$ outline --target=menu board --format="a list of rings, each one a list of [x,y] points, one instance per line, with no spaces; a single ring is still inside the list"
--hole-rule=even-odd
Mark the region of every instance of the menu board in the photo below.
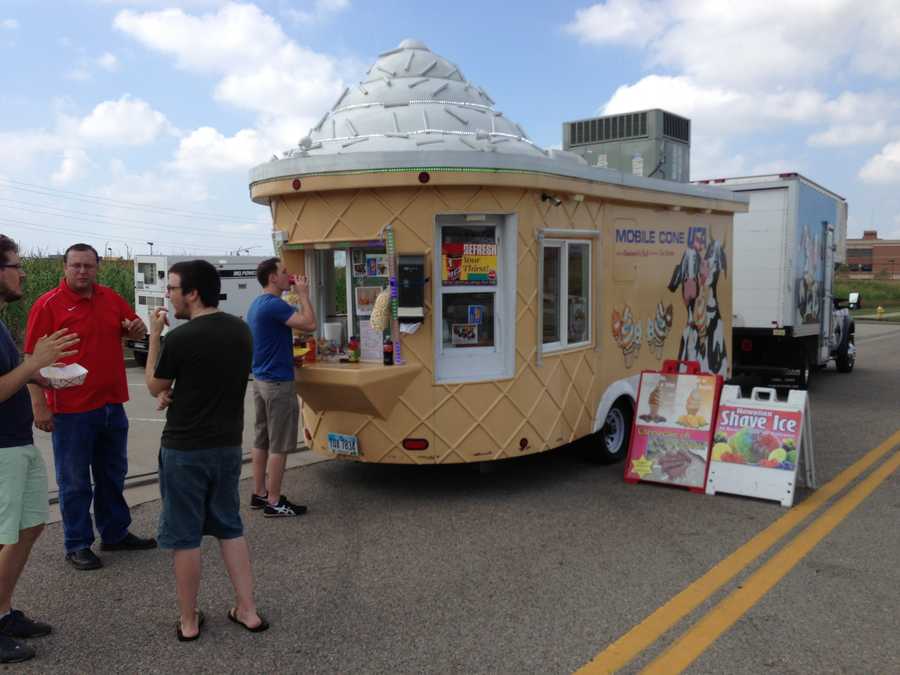
[[[646,481],[678,485],[701,490],[705,484],[712,433],[721,379],[717,375],[650,372],[642,372],[637,406],[625,475],[627,481]]]
[[[382,332],[372,327],[367,317],[360,320],[360,361],[376,361],[381,362],[384,357]]]

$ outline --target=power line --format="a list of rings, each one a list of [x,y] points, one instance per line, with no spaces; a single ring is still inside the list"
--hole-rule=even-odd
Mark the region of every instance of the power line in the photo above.
[[[35,205],[34,203],[0,197],[0,202],[6,202],[14,204],[23,204],[27,206],[11,206],[6,208],[24,211],[41,215],[56,215],[87,222],[103,221],[96,224],[105,224],[116,225],[122,223],[131,223],[150,226],[164,231],[175,232],[192,232],[198,234],[225,237],[244,238],[253,234],[230,233],[218,230],[194,227],[175,227],[163,225],[150,221],[123,217],[119,218],[105,215],[49,206]],[[255,225],[244,221],[243,225]]]
[[[54,197],[65,195],[60,198],[93,203],[100,203],[159,213],[165,213],[173,215],[179,215],[208,220],[228,220],[246,222],[246,219],[223,214],[206,213],[180,209],[175,209],[159,206],[153,206],[89,194],[63,190],[6,178],[0,178],[0,184],[6,185],[9,189],[16,190]]]
[[[52,227],[45,226],[38,223],[0,218],[0,224],[32,230],[54,233],[62,233],[82,236],[87,235],[104,240],[116,242],[146,244],[146,238],[140,238],[120,237],[112,235],[108,233],[100,233],[83,230],[72,230],[64,228]],[[181,241],[176,242],[169,240],[154,240],[158,243],[180,248],[188,247],[202,250],[206,247],[202,245],[193,245],[189,242]]]

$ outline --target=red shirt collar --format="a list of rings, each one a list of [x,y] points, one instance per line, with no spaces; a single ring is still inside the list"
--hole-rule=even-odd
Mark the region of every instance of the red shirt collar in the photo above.
[[[92,299],[80,295],[71,290],[66,281],[65,277],[63,277],[58,287],[61,291],[71,302],[89,301]],[[93,286],[92,296],[98,296],[103,294],[103,287],[99,284],[95,283]]]

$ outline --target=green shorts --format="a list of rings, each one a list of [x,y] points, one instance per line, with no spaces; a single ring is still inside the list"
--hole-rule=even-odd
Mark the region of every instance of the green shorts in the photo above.
[[[33,445],[24,446],[0,448],[0,545],[14,544],[19,541],[19,531],[47,523],[48,517],[48,483],[46,466],[40,450]]]

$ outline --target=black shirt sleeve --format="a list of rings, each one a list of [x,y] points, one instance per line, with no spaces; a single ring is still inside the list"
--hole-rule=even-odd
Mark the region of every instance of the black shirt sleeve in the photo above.
[[[178,341],[177,330],[169,333],[163,343],[161,352],[155,369],[154,376],[159,379],[172,380],[177,379],[178,365],[178,350],[177,345]]]

